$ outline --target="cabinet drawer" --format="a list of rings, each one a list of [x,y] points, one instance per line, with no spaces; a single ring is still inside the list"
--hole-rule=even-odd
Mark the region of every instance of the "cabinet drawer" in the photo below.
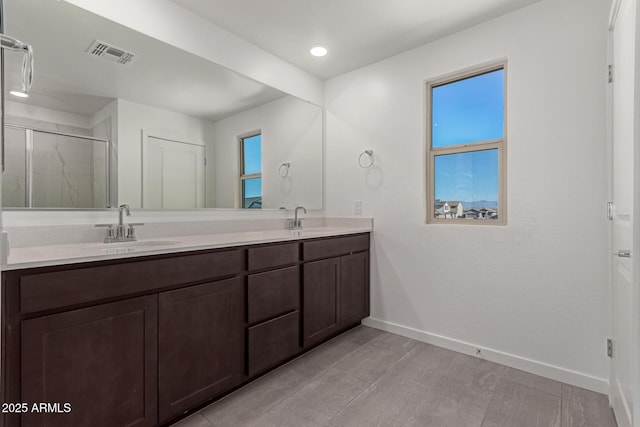
[[[272,367],[294,355],[299,351],[299,313],[297,311],[249,328],[248,329],[248,375],[252,376]]]
[[[354,252],[369,250],[369,234],[360,234],[358,235],[325,239],[303,242],[303,258],[305,261],[332,257],[347,254]]]
[[[226,251],[184,256],[174,256],[170,258],[130,262],[112,265],[91,267],[37,274],[28,274],[20,277],[20,312],[28,313],[95,301],[173,286],[233,275],[242,270],[242,251],[238,249]]]
[[[288,243],[290,244],[285,244],[266,246],[248,249],[248,270],[257,270],[266,268],[277,267],[288,265],[295,263],[299,260],[299,243]]]
[[[255,323],[299,308],[300,282],[299,268],[297,266],[248,276],[248,323]]]

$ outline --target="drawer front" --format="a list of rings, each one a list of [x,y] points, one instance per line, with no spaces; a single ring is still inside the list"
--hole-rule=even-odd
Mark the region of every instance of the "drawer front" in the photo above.
[[[284,266],[296,263],[299,259],[299,243],[290,243],[288,244],[284,244],[267,246],[248,249],[248,270],[256,270],[268,268]]]
[[[299,340],[299,313],[297,311],[249,328],[248,329],[248,374],[251,376],[258,374],[276,365],[290,357],[296,354],[300,351]]]
[[[27,313],[52,309],[111,298],[173,286],[233,275],[242,270],[242,251],[238,249],[229,251],[183,256],[174,256],[170,258],[131,262],[114,265],[91,267],[63,271],[26,275],[20,277],[20,312]]]
[[[354,252],[364,251],[369,249],[369,233],[351,236],[331,238],[309,241],[303,243],[303,257],[304,261],[326,258],[348,254]]]
[[[248,275],[248,323],[255,323],[299,308],[300,282],[299,268],[296,266],[263,273]]]

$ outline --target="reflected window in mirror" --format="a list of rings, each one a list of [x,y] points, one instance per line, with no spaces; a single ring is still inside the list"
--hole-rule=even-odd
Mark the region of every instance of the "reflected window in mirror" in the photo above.
[[[241,170],[240,180],[241,182],[241,200],[243,209],[262,209],[262,137],[261,133],[254,134],[240,138],[240,148]]]

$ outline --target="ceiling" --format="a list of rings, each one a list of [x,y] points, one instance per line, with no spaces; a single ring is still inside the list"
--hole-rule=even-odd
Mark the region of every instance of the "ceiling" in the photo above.
[[[29,98],[24,99],[6,95],[7,100],[86,116],[90,116],[117,98],[211,120],[215,120],[285,96],[282,92],[245,77],[202,58],[173,47],[65,2],[50,0],[4,0],[4,14],[6,33],[33,45],[35,60],[34,82]],[[85,52],[96,38],[137,55],[132,63],[123,65],[90,55]],[[14,52],[5,52],[5,84],[7,92],[20,87],[22,55]],[[52,32],[52,21],[56,28]]]
[[[90,116],[115,99],[119,98],[199,117],[216,120],[286,95],[204,59],[170,46],[65,2],[50,0],[4,0],[5,32],[33,45],[36,57],[35,79],[30,98],[23,100],[6,95],[11,101]],[[326,79],[371,63],[540,0],[237,0],[171,0],[177,4],[322,79]],[[137,54],[135,61],[125,66],[87,55],[86,49],[96,39]],[[9,52],[5,56],[6,91],[13,89],[20,83],[21,55]],[[326,46],[330,53],[324,58],[311,57],[308,49],[317,44]]]
[[[350,71],[506,13],[535,3],[539,0],[269,0],[171,0],[177,4],[229,31],[322,79],[327,79],[345,72]],[[326,57],[318,58],[309,55],[309,48],[320,44],[328,48],[329,53]]]

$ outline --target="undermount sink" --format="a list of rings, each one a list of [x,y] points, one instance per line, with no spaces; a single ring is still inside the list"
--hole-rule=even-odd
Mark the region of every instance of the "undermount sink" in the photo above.
[[[110,247],[132,247],[155,246],[168,246],[177,244],[182,242],[178,241],[172,241],[166,240],[168,241],[152,240],[147,241],[141,240],[143,241],[122,242],[114,243],[106,243],[103,245]]]
[[[289,231],[299,234],[312,233],[333,232],[337,231],[338,229],[337,228],[325,227],[311,227],[307,228],[295,229]]]
[[[124,242],[112,243],[102,243],[87,249],[96,249],[102,252],[109,254],[132,252],[139,250],[149,250],[160,247],[175,245],[181,243],[180,241],[162,240],[150,240],[148,241],[143,240],[139,241]]]

